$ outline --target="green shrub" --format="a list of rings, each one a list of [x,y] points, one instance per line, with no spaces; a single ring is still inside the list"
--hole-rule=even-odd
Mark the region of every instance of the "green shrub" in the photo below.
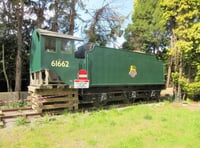
[[[200,82],[194,82],[192,83],[186,84],[184,88],[188,95],[191,99],[198,100],[196,99],[200,100]]]
[[[38,125],[48,124],[54,121],[56,121],[56,117],[52,115],[47,114],[46,113],[43,117],[36,120],[35,123]]]
[[[64,110],[62,113],[62,115],[67,116],[71,115],[69,114],[71,113],[67,110]]]
[[[148,120],[152,120],[152,116],[148,114],[147,113],[144,117],[144,119]]]
[[[21,101],[17,102],[11,102],[2,106],[6,107],[4,108],[14,108],[23,107],[27,107],[28,105],[26,101]]]
[[[188,96],[190,99],[197,100],[197,99],[200,100],[200,82],[198,81],[190,83],[187,82],[186,78],[181,78],[183,79],[179,79],[178,83],[180,84],[182,88]]]
[[[166,99],[163,101],[165,105],[169,105],[170,104],[170,100],[168,99]]]
[[[17,127],[18,126],[19,126],[27,124],[26,119],[26,118],[22,116],[17,118],[15,123]]]

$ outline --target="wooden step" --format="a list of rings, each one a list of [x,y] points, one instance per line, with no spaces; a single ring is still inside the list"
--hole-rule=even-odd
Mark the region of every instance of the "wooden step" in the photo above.
[[[36,95],[43,96],[56,96],[57,94],[57,96],[61,95],[62,96],[67,95],[65,96],[69,95],[68,96],[72,95],[76,95],[77,97],[78,93],[78,92],[74,90],[70,90],[70,91],[65,89],[61,90],[63,89],[42,89],[44,90],[37,89],[39,90],[35,90],[33,94],[33,96],[38,96]]]
[[[45,105],[41,107],[43,110],[52,109],[65,108],[69,108],[74,106],[71,104],[54,104],[52,105]]]
[[[54,88],[50,89],[46,88],[39,88],[41,89],[35,88],[32,93],[31,96],[31,105],[34,110],[41,113],[67,109],[69,110],[78,109],[78,92],[76,89],[62,88]]]
[[[62,98],[58,97],[60,98],[52,98],[42,99],[41,101],[42,103],[46,103],[59,102],[67,102],[71,100],[71,98],[68,98],[64,97],[66,98]]]

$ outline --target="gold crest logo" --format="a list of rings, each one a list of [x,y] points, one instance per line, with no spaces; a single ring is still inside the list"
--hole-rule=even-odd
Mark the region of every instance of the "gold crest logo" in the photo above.
[[[132,65],[130,65],[130,69],[129,74],[132,78],[136,77],[137,73],[136,66]]]

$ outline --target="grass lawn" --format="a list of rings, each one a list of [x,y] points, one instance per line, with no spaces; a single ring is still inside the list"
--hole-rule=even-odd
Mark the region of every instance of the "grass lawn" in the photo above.
[[[90,113],[73,113],[75,114],[66,113],[60,116],[51,117],[47,116],[37,120],[31,124],[9,128],[0,129],[0,147],[5,148],[88,148],[92,147],[103,148],[142,148],[140,147],[149,148],[200,148],[200,110],[192,110],[182,107],[176,107],[172,104],[164,104],[162,105],[142,105],[134,106],[123,109],[102,110]]]

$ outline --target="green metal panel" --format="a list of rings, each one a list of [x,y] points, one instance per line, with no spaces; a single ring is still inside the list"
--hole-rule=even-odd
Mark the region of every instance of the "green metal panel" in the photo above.
[[[72,49],[72,53],[68,54],[69,53],[62,53],[61,50],[61,40],[66,40],[68,39],[65,38],[53,36],[50,36],[51,38],[55,39],[56,49],[56,51],[54,52],[49,52],[45,50],[45,38],[48,37],[50,37],[48,35],[44,35],[39,32],[39,30],[35,30],[32,37],[31,57],[30,68],[30,72],[34,72],[47,69],[50,70],[52,70],[58,74],[63,82],[69,85],[73,85],[74,81],[74,79],[77,79],[77,75],[79,68],[79,60],[74,58],[74,52]],[[69,41],[70,40],[74,41],[70,38]],[[74,48],[74,47],[75,46],[71,47]],[[39,41],[38,39],[39,37]]]
[[[132,52],[123,50],[119,50],[110,48],[95,47],[92,51],[87,52],[88,69],[89,73],[90,85],[93,86],[103,86],[107,85],[111,86],[118,85],[147,85],[160,84],[164,84],[164,74],[163,63],[155,58],[155,56],[147,54],[141,53]],[[136,76],[133,75],[136,74]],[[132,78],[131,76],[132,73]]]
[[[39,34],[38,30],[35,30],[32,35],[31,51],[30,60],[30,72],[33,72],[41,70],[41,38]]]
[[[42,51],[42,69],[49,69],[54,71],[61,77],[62,81],[66,83],[66,84],[73,85],[74,79],[78,78],[77,77],[78,69],[78,60],[74,58],[74,54],[65,54],[61,53],[60,49],[60,45],[59,42],[57,42],[57,50],[55,53],[47,52],[45,50],[43,46]],[[58,38],[57,38],[56,39],[57,41],[61,40]]]

